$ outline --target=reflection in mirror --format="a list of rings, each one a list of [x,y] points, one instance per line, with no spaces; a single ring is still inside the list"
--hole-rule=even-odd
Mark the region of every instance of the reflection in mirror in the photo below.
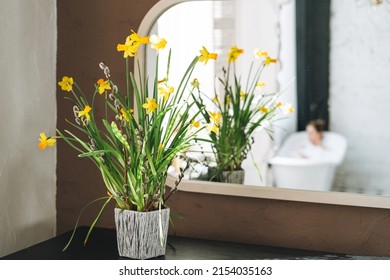
[[[291,148],[289,141],[301,143],[309,142],[306,131],[292,135],[297,129],[297,114],[274,123],[272,128],[274,137],[272,141],[264,131],[258,131],[255,136],[255,143],[252,148],[253,158],[249,157],[242,165],[246,172],[244,185],[340,191],[382,195],[390,195],[390,174],[390,158],[387,154],[387,143],[390,143],[390,132],[383,123],[390,118],[390,112],[386,107],[390,100],[390,79],[385,77],[390,71],[390,54],[386,48],[390,43],[390,13],[385,9],[381,9],[380,5],[374,9],[368,4],[364,5],[357,1],[331,1],[330,35],[329,112],[329,130],[333,133],[325,132],[322,144],[336,153],[334,162],[319,163],[314,160],[308,168],[310,160],[303,158],[293,159],[291,155],[295,148]],[[162,14],[152,27],[150,34],[159,34],[168,39],[169,47],[173,49],[172,56],[172,65],[179,68],[187,64],[203,45],[219,54],[219,59],[215,62],[211,61],[204,67],[199,67],[193,76],[199,79],[204,92],[214,93],[214,79],[225,64],[228,50],[234,44],[245,50],[246,54],[238,66],[239,69],[247,69],[246,65],[250,63],[252,51],[256,48],[265,49],[274,57],[278,58],[279,62],[277,66],[264,73],[263,77],[270,92],[279,90],[287,85],[291,84],[282,95],[282,102],[289,102],[296,107],[298,97],[295,84],[290,82],[296,77],[295,38],[295,0],[277,1],[267,0],[255,1],[190,1],[175,5]],[[203,155],[197,150],[187,154],[193,159],[192,168],[187,173],[187,179],[196,179],[205,172],[206,165],[200,163],[206,159],[211,160],[210,149],[206,144]],[[172,67],[170,77],[174,79],[174,73],[181,71]],[[153,63],[147,54],[146,66]],[[292,179],[301,171],[297,183]],[[259,166],[261,174],[256,170],[255,165]],[[278,173],[278,169],[282,169],[282,173]]]

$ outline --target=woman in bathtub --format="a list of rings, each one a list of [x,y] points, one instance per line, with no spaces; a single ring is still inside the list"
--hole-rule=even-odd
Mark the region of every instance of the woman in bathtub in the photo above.
[[[324,146],[322,142],[323,137],[323,133],[325,126],[325,121],[319,119],[311,121],[306,125],[306,130],[309,141],[305,143],[298,151],[299,157],[304,158],[312,159],[313,158],[320,158],[326,156],[327,150]]]
[[[306,125],[307,139],[303,142],[296,145],[294,149],[289,152],[287,156],[291,157],[309,159],[322,159],[326,158],[329,154],[329,150],[323,145],[323,133],[325,126],[325,121],[319,119],[311,121]]]

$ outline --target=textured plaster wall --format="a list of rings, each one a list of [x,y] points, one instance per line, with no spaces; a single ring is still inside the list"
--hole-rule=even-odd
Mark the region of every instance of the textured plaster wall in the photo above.
[[[56,111],[55,90],[56,22],[56,2],[51,0],[32,0],[28,1],[18,0],[0,0],[0,142],[0,257],[51,237],[55,234],[56,211],[55,206],[56,182],[56,148],[40,151],[37,146],[40,131],[45,131],[47,135],[55,133]]]
[[[381,194],[390,195],[390,159],[389,154],[390,132],[387,128],[390,115],[388,108],[390,101],[390,11],[388,3],[376,6],[372,5],[370,1],[342,0],[344,1],[332,1],[331,10],[332,16],[330,22],[331,33],[330,42],[330,126],[331,130],[341,133],[347,137],[349,145],[344,163],[339,169],[336,179],[336,187],[343,190],[373,194]]]

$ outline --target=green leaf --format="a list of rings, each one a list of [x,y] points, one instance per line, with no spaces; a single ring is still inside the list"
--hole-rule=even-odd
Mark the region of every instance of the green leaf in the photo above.
[[[96,199],[90,202],[82,208],[81,212],[80,212],[75,225],[71,236],[68,242],[64,248],[63,247],[63,251],[64,251],[68,248],[72,241],[74,237],[74,235],[76,231],[80,218],[85,209],[87,208],[94,203],[95,203],[101,200],[106,199],[108,198],[106,197],[102,197],[97,199]]]

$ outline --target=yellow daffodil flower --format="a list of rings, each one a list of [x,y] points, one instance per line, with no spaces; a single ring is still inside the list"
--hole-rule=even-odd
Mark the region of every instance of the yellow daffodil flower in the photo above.
[[[266,65],[266,66],[272,63],[276,63],[277,61],[277,59],[274,59],[268,56],[266,56],[264,61],[264,65]]]
[[[266,114],[269,113],[269,108],[268,108],[265,106],[260,106],[260,109],[259,109],[262,113]]]
[[[133,43],[130,39],[130,37],[129,35],[126,39],[125,44],[117,44],[117,52],[124,51],[124,58],[130,57],[134,57],[134,56],[137,51],[137,49],[138,47],[133,45]]]
[[[111,87],[108,80],[106,81],[103,79],[99,79],[97,82],[98,86],[98,90],[99,94],[103,94],[106,90],[110,90],[111,88]]]
[[[163,95],[164,99],[164,101],[168,101],[167,100],[170,94],[172,94],[174,92],[174,88],[172,86],[168,86],[165,82],[164,84],[158,87],[159,94]]]
[[[148,36],[142,37],[137,34],[137,33],[132,30],[131,29],[132,34],[130,36],[129,34],[129,39],[134,43],[132,44],[138,47],[141,44],[149,44],[149,38]]]
[[[222,115],[218,112],[210,112],[209,110],[209,115],[211,120],[215,125],[219,126],[221,122],[221,119]]]
[[[282,102],[278,102],[276,105],[276,107],[281,107],[282,106]]]
[[[124,58],[130,57],[134,57],[134,56],[137,51],[140,44],[148,44],[149,42],[149,37],[141,37],[136,33],[132,30],[130,31],[134,32],[126,38],[125,44],[117,44],[117,51],[124,51]]]
[[[145,109],[146,109],[146,114],[148,114],[155,111],[158,107],[157,102],[156,104],[155,99],[147,98],[145,99],[148,101],[141,106]]]
[[[66,76],[65,75],[62,79],[62,81],[58,82],[58,85],[62,87],[61,88],[62,90],[70,92],[72,90],[73,82],[74,84],[73,78]]]
[[[128,122],[129,122],[130,119],[132,115],[131,114],[135,111],[132,109],[127,110],[127,113],[124,108],[122,108],[120,109],[121,115],[121,119],[123,119]]]
[[[199,88],[200,84],[197,78],[194,78],[194,79],[191,83],[192,86],[196,88]]]
[[[216,54],[218,53],[211,53],[203,46],[202,45],[202,50],[200,50],[200,54],[201,54],[198,59],[199,62],[204,62],[204,64],[206,64],[210,58],[211,59],[216,60],[218,55]]]
[[[41,132],[40,135],[38,147],[42,150],[43,150],[48,146],[53,147],[56,141],[54,138],[55,137],[47,137],[44,132]]]
[[[257,59],[262,57],[266,57],[268,56],[268,52],[263,50],[260,50],[256,48],[254,51],[254,57]]]
[[[167,41],[163,38],[156,35],[152,35],[150,38],[151,48],[157,50],[164,49],[167,43]]]
[[[235,62],[240,54],[244,53],[244,50],[243,49],[239,49],[235,44],[234,46],[232,46],[228,54],[228,62]]]
[[[287,103],[286,104],[283,108],[283,112],[286,114],[295,112],[294,111],[294,109],[291,104]]]
[[[89,112],[93,109],[88,105],[86,105],[83,111],[79,111],[78,113],[78,117],[84,116],[89,122],[90,118]]]

